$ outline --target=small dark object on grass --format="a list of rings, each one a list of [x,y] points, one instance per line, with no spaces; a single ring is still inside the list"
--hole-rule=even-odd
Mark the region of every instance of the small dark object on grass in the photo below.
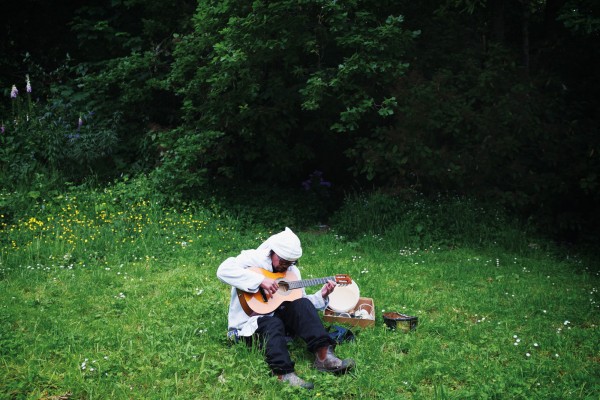
[[[418,317],[412,316],[407,315],[395,312],[388,312],[383,314],[384,321],[387,327],[393,330],[399,329],[405,332],[408,332],[416,329],[418,322]]]

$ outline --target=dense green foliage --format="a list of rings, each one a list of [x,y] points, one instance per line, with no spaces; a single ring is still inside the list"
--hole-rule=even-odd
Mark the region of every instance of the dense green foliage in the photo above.
[[[120,113],[115,113],[109,120],[97,121],[94,112],[78,113],[71,102],[63,102],[57,97],[45,103],[33,103],[32,98],[33,89],[24,96],[18,96],[12,99],[13,118],[3,125],[3,131],[0,137],[0,174],[3,184],[7,187],[25,187],[34,182],[31,178],[37,174],[59,176],[63,179],[78,181],[88,176],[94,171],[99,172],[106,168],[105,162],[110,161],[113,152],[117,146],[117,125],[120,119]]]
[[[201,3],[194,17],[194,32],[181,38],[174,53],[175,61],[168,83],[183,99],[183,124],[161,136],[160,146],[165,149],[162,165],[156,170],[164,184],[179,190],[196,188],[209,176],[238,177],[297,184],[311,171],[310,166],[331,169],[338,163],[345,165],[344,151],[361,133],[378,127],[393,110],[395,99],[390,95],[391,88],[407,67],[402,57],[415,34],[402,28],[402,20],[392,2],[368,2],[294,1],[262,2],[210,1]]]
[[[5,189],[43,181],[35,176],[56,177],[47,181],[110,181],[120,175],[148,174],[155,188],[171,200],[207,199],[207,189],[247,182],[298,188],[317,171],[327,180],[330,203],[323,208],[329,215],[341,197],[356,190],[383,189],[391,193],[408,193],[408,188],[432,197],[443,192],[500,203],[551,233],[572,240],[596,232],[600,222],[599,106],[600,12],[597,2],[586,0],[550,0],[342,1],[320,0],[255,2],[181,0],[174,2],[131,0],[64,1],[63,7],[52,7],[28,0],[7,8],[6,34],[1,41],[0,82],[4,95],[0,105],[0,119],[3,126],[0,181]],[[25,93],[25,75],[30,76],[34,92]],[[10,95],[13,83],[20,92],[15,100]]]

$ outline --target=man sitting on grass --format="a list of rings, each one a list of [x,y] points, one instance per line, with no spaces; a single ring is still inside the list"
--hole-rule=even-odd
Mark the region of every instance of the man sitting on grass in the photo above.
[[[248,344],[256,343],[264,352],[266,360],[274,375],[293,386],[299,386],[311,390],[314,385],[299,378],[294,371],[294,363],[291,359],[287,346],[286,336],[290,335],[297,336],[304,340],[309,351],[315,354],[314,367],[321,371],[336,373],[344,373],[354,367],[354,360],[350,359],[342,360],[335,356],[333,349],[334,341],[329,337],[316,310],[325,310],[329,301],[328,297],[335,287],[335,283],[329,280],[318,292],[307,296],[303,289],[303,297],[291,302],[285,301],[272,313],[266,315],[250,314],[245,312],[238,297],[237,289],[247,292],[255,293],[262,289],[264,295],[271,296],[277,292],[279,285],[275,280],[247,268],[259,267],[271,272],[281,273],[290,270],[300,279],[300,272],[295,262],[303,255],[299,238],[287,227],[285,230],[270,237],[256,249],[242,251],[238,256],[226,259],[218,268],[217,277],[222,281],[232,286],[228,318],[229,335],[243,340]]]

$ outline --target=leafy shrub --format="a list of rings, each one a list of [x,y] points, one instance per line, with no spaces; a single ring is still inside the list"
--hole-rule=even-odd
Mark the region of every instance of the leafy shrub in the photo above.
[[[165,184],[173,183],[176,190],[193,190],[202,182],[200,177],[225,176],[287,183],[302,178],[303,172],[325,164],[338,165],[344,162],[344,151],[361,132],[386,123],[386,118],[393,113],[395,101],[389,94],[398,77],[403,75],[407,66],[401,59],[417,33],[403,29],[400,9],[395,2],[383,1],[351,2],[311,1],[300,3],[293,1],[241,3],[237,1],[209,1],[200,3],[194,16],[194,32],[179,38],[174,54],[175,62],[166,84],[183,99],[183,127],[169,131],[160,137],[159,146],[165,149],[158,173]]]
[[[432,71],[414,71],[396,86],[394,95],[398,99],[398,109],[393,126],[379,128],[360,138],[350,154],[354,161],[354,171],[372,180],[376,186],[397,187],[416,187],[428,194],[451,191],[497,202],[527,218],[533,218],[548,231],[568,233],[572,238],[579,232],[597,228],[598,214],[595,204],[600,197],[597,170],[599,165],[595,149],[598,145],[598,138],[583,133],[594,130],[595,124],[583,121],[569,121],[561,110],[565,109],[565,92],[553,86],[543,88],[523,75],[519,67],[512,62],[513,55],[504,48],[497,46],[489,48],[484,62],[478,62],[476,55],[463,54],[471,62],[461,65],[459,70],[451,64]]]
[[[172,201],[198,197],[198,191],[204,188],[208,179],[206,166],[198,165],[197,160],[200,155],[204,158],[206,164],[211,164],[211,160],[217,157],[218,152],[211,145],[216,138],[223,136],[221,132],[208,131],[200,132],[190,132],[181,127],[174,130],[165,132],[159,135],[160,148],[163,148],[162,161],[151,173],[157,188],[170,196]]]
[[[35,173],[59,173],[69,180],[80,180],[102,167],[106,158],[113,150],[118,141],[115,129],[119,121],[119,113],[114,113],[112,119],[105,121],[96,121],[93,112],[76,110],[70,100],[57,97],[52,98],[46,103],[33,102],[31,95],[32,89],[28,77],[26,97],[20,96],[15,86],[11,95],[12,107],[12,114],[4,119],[0,141],[0,182],[9,187],[13,187],[17,184],[31,179]]]
[[[18,181],[14,186],[5,186],[0,189],[0,215],[2,215],[2,222],[7,223],[12,222],[33,212],[50,199],[59,195],[59,188],[63,187],[62,177],[56,174],[40,173],[36,173],[25,182]]]
[[[402,246],[426,247],[439,245],[453,247],[459,245],[484,246],[503,246],[508,249],[520,251],[529,245],[525,237],[528,229],[510,217],[503,209],[493,205],[483,205],[467,198],[447,195],[430,198],[414,192],[406,191],[395,195],[379,192],[368,194],[357,194],[347,197],[343,205],[332,218],[332,225],[338,232],[351,238],[356,238],[366,235],[383,235]]]

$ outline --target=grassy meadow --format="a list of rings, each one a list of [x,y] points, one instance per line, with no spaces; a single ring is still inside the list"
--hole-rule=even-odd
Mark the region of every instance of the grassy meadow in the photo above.
[[[226,339],[229,287],[218,281],[215,274],[220,261],[244,248],[253,248],[282,227],[266,228],[264,224],[250,224],[215,207],[185,206],[170,209],[135,195],[135,187],[113,186],[97,192],[71,190],[30,209],[25,217],[0,216],[0,399],[277,399],[281,398],[368,399],[591,399],[600,398],[600,280],[598,264],[571,250],[554,246],[465,203],[462,209],[454,203],[445,207],[455,228],[436,228],[436,219],[416,206],[406,213],[405,221],[383,233],[345,234],[333,222],[330,230],[308,225],[297,230],[305,248],[301,264],[304,279],[347,272],[359,284],[361,295],[374,299],[377,317],[374,328],[352,328],[357,340],[338,346],[338,355],[356,359],[356,371],[338,378],[311,369],[313,359],[297,341],[290,345],[299,376],[315,383],[313,392],[289,387],[272,378],[260,354],[242,345],[231,345]],[[401,312],[419,317],[418,329],[410,333],[389,331],[380,316],[384,310]],[[337,223],[367,225],[360,213],[347,208]],[[368,210],[370,223],[377,223],[378,210]]]

